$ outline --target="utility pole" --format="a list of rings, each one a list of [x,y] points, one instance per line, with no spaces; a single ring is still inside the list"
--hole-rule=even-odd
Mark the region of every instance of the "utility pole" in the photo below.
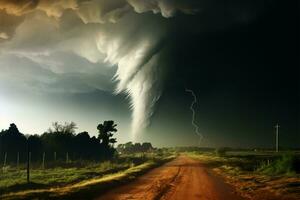
[[[278,123],[277,123],[275,127],[276,131],[276,152],[279,152],[279,127],[280,127]]]

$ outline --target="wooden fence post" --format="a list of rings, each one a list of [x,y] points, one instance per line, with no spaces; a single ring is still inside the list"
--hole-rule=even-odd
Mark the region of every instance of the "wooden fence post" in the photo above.
[[[67,151],[66,156],[66,163],[69,163],[69,156]]]
[[[45,152],[43,152],[42,163],[42,168],[45,169]]]
[[[54,160],[56,163],[57,156],[56,152],[54,152]]]
[[[17,169],[19,169],[19,164],[20,156],[18,151],[17,156]]]
[[[4,156],[3,169],[6,165],[7,157],[7,152],[5,152]]]
[[[29,150],[29,143],[27,138],[27,183],[31,182],[30,181],[30,160],[31,154]]]

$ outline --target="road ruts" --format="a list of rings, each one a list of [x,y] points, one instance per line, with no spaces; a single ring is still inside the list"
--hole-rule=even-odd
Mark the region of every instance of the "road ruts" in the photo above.
[[[223,182],[220,178],[215,176],[198,161],[192,159],[184,156],[181,156],[176,159],[160,167],[155,169],[131,182],[128,184],[109,191],[103,195],[98,197],[96,200],[171,200],[242,200],[242,198],[237,195],[231,187]]]

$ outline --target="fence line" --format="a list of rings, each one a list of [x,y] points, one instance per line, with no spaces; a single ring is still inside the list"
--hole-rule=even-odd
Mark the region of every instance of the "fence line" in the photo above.
[[[46,169],[47,162],[52,163],[57,163],[55,162],[64,163],[70,163],[73,161],[78,161],[82,160],[82,156],[83,155],[70,152],[61,153],[57,153],[56,151],[52,153],[50,152],[35,152],[29,151],[28,154],[24,152],[4,152],[0,153],[0,167],[6,167],[10,165],[12,165],[18,169],[20,169],[25,166],[22,165],[26,164],[28,160],[29,161],[29,165],[33,164],[33,166],[35,166],[39,163],[40,167],[44,169],[45,167]],[[53,155],[52,159],[48,159],[51,158],[51,154]]]
[[[19,169],[19,167],[20,155],[18,151],[17,156],[17,169]]]

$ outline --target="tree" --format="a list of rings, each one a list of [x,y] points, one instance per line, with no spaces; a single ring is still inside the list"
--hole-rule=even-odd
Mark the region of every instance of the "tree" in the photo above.
[[[1,135],[1,142],[0,147],[1,153],[0,156],[2,156],[1,154],[6,153],[11,156],[8,156],[8,162],[9,162],[15,161],[16,156],[18,152],[22,154],[25,154],[27,141],[25,136],[21,133],[19,131],[17,127],[13,122],[7,130],[3,130],[0,135]]]
[[[73,160],[79,159],[88,160],[98,160],[112,159],[115,154],[115,150],[113,146],[116,142],[116,138],[113,138],[113,134],[117,131],[115,121],[105,121],[104,123],[98,125],[99,134],[98,138],[90,136],[88,132],[83,132],[76,134],[75,131],[78,128],[74,122],[62,124],[58,122],[54,122],[48,132],[46,132],[41,135],[28,135],[28,141],[24,134],[20,133],[16,125],[12,123],[8,129],[0,131],[0,159],[4,157],[4,154],[7,154],[7,163],[15,163],[18,157],[20,162],[24,162],[27,157],[26,153],[27,151],[27,144],[29,144],[31,155],[31,162],[40,162],[45,152],[48,161],[57,160],[64,160],[68,154]]]
[[[117,132],[116,126],[118,125],[113,123],[115,122],[111,120],[109,121],[104,121],[104,123],[97,126],[97,128],[99,132],[98,138],[105,148],[109,148],[110,146],[111,143],[112,145],[117,142],[116,139],[117,138],[112,138],[114,133]]]
[[[117,151],[121,153],[135,153],[144,152],[148,152],[154,149],[155,148],[153,148],[151,143],[147,142],[140,144],[142,143],[135,143],[133,144],[132,142],[128,142],[124,144],[119,144],[117,148]]]
[[[72,122],[68,123],[69,122],[65,122],[64,124],[57,123],[59,122],[56,122],[52,123],[52,128],[49,128],[48,131],[49,133],[53,133],[68,134],[75,134],[75,129],[76,131],[77,127],[76,123]]]
[[[31,135],[28,137],[28,141],[31,153],[31,158],[33,161],[41,159],[41,158],[43,151],[43,147],[42,142],[40,136],[36,135]]]
[[[141,147],[142,147],[140,143],[135,143],[133,147],[133,151],[136,152],[140,152],[141,151]]]
[[[17,127],[13,122],[11,125],[10,123],[10,126],[8,130],[9,133],[13,135],[20,135],[20,133]]]
[[[142,151],[145,152],[153,150],[152,144],[148,142],[146,142],[142,144]]]

